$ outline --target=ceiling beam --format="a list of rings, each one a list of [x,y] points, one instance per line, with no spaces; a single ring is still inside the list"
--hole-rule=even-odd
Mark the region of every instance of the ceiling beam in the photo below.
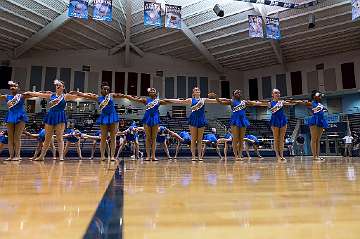
[[[197,48],[200,52],[208,61],[217,71],[221,73],[224,72],[224,68],[219,64],[215,58],[208,50],[200,41],[182,19],[181,23],[181,27],[183,32],[188,38],[191,41],[195,48]]]
[[[60,15],[38,32],[33,35],[29,38],[20,46],[15,49],[14,54],[15,58],[17,58],[22,55],[32,47],[44,39],[50,34],[55,31],[60,27],[67,21],[69,20],[67,10]]]

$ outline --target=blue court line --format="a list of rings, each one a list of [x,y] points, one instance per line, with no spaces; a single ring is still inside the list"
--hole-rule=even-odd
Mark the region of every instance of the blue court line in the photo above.
[[[124,180],[123,176],[124,168],[124,161],[121,161],[119,165],[115,171],[114,175],[103,197],[100,202],[96,211],[84,235],[83,239],[106,239],[123,239],[123,232],[122,228],[123,220],[123,192]]]

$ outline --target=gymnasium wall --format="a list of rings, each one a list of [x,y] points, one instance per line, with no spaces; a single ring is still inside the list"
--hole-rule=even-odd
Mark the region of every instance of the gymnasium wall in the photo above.
[[[286,71],[280,65],[247,71],[243,72],[244,94],[249,97],[249,79],[257,79],[258,91],[259,98],[261,99],[269,97],[268,90],[264,91],[263,89],[276,88],[282,88],[282,95],[293,96],[293,93],[299,90],[301,91],[300,95],[309,95],[312,89],[318,89],[324,92],[335,92],[340,90],[353,91],[353,89],[346,89],[346,85],[344,86],[343,81],[348,82],[347,75],[343,75],[342,68],[347,69],[346,64],[342,66],[345,63],[354,63],[354,70],[356,89],[360,89],[360,50],[317,58],[304,61],[292,62],[286,64]],[[294,80],[292,88],[292,79],[296,74],[291,73],[296,73],[301,74],[300,87],[295,87],[296,85]],[[282,76],[286,76],[285,80],[285,84],[280,84]],[[323,64],[323,69],[321,69],[321,64]],[[317,64],[320,69],[317,70]],[[267,85],[271,82],[270,86]]]
[[[23,89],[30,90],[35,86],[39,89],[46,90],[51,89],[51,78],[67,75],[69,90],[77,89],[99,93],[103,71],[109,71],[112,79],[112,87],[115,88],[115,72],[124,72],[125,93],[127,89],[129,71],[137,73],[137,92],[140,96],[141,73],[150,74],[150,85],[156,87],[160,92],[161,97],[165,96],[165,90],[173,89],[170,95],[174,97],[179,97],[178,93],[186,94],[186,97],[190,96],[190,82],[207,87],[207,91],[214,91],[221,94],[221,79],[229,82],[229,92],[238,88],[243,90],[245,96],[249,99],[249,79],[257,79],[257,91],[259,99],[270,98],[269,90],[276,87],[282,89],[283,95],[292,96],[294,90],[292,86],[292,77],[300,75],[301,97],[310,93],[312,89],[319,89],[330,94],[343,89],[343,77],[341,64],[353,62],[355,79],[357,89],[344,89],[346,93],[356,93],[360,85],[360,51],[355,51],[303,61],[295,62],[286,64],[286,72],[280,65],[243,72],[228,70],[223,74],[218,73],[210,65],[181,60],[168,56],[162,56],[148,53],[142,58],[135,54],[131,54],[131,67],[124,67],[124,53],[110,56],[106,50],[82,50],[78,51],[44,52],[31,51],[19,59],[10,61],[13,68],[12,79],[20,83]],[[343,112],[360,112],[356,105],[358,101],[351,96],[347,96],[341,103],[337,104],[336,99],[329,103],[328,107],[330,111],[339,112],[339,106]],[[207,105],[208,118],[227,117],[230,113],[230,107],[214,105]],[[268,119],[270,115],[265,109],[253,109],[249,111],[252,118],[261,119]],[[295,116],[302,117],[308,115],[308,111],[303,107],[296,107]],[[171,106],[162,106],[160,114],[165,115],[171,108]],[[127,106],[131,103],[135,107],[142,107],[122,99],[118,104]],[[90,72],[82,71],[83,65],[90,66]],[[162,71],[164,76],[157,76],[156,71]],[[181,76],[185,79],[186,83],[180,85]],[[323,69],[317,69],[317,65],[323,64]],[[37,110],[41,107],[37,104]],[[39,79],[39,81],[32,80]]]

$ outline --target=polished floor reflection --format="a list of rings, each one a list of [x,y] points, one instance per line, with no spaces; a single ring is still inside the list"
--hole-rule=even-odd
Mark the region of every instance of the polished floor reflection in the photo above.
[[[136,238],[146,239],[177,238],[181,239],[188,238],[249,238],[253,239],[276,238],[317,238],[347,238],[360,238],[360,183],[359,178],[360,160],[354,158],[351,162],[333,158],[324,163],[316,163],[309,160],[295,160],[285,164],[267,160],[260,162],[230,162],[226,163],[216,161],[192,163],[188,161],[143,163],[135,162],[126,162],[125,166],[124,189],[124,219],[123,238],[129,239]]]
[[[22,163],[14,162],[4,162],[0,161],[0,238],[82,238],[87,229],[92,218],[114,174],[114,170],[107,170],[107,165],[96,161],[75,161],[55,162],[51,161],[41,162],[30,162],[24,159]]]

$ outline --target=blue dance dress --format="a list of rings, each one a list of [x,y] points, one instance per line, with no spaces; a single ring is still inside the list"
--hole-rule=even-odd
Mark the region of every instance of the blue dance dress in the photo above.
[[[56,94],[52,94],[50,97],[49,106],[50,108],[47,114],[44,119],[44,123],[50,125],[54,126],[58,124],[62,123],[66,124],[67,120],[66,118],[65,107],[66,107],[65,94],[59,95],[61,96],[56,96]]]
[[[240,127],[238,128],[248,127],[250,124],[246,116],[246,110],[245,112],[246,106],[246,102],[244,101],[232,100],[231,105],[232,111],[232,115],[230,121],[230,125]]]
[[[209,133],[211,134],[207,134],[204,136],[204,140],[210,141],[208,142],[210,143],[217,143],[217,138],[215,134]]]
[[[313,101],[312,104],[312,110],[313,114],[311,118],[309,119],[308,124],[309,126],[313,126],[314,125],[318,127],[324,128],[328,128],[328,123],[325,117],[324,112],[327,109],[322,104],[316,101]]]
[[[6,130],[5,131],[1,131],[0,134],[0,143],[3,144],[8,144],[8,134]]]
[[[23,96],[20,94],[16,94],[15,96],[13,95],[7,95],[6,97],[8,110],[7,114],[5,118],[5,122],[8,123],[16,124],[22,121],[27,123],[28,119],[28,118],[26,113],[24,109],[24,105],[25,101]]]
[[[183,139],[182,144],[185,144],[190,145],[191,143],[191,135],[186,131],[181,131],[179,134],[179,136]]]
[[[38,141],[43,142],[45,141],[45,133],[46,135],[45,129],[41,129],[38,133]]]
[[[205,117],[205,101],[203,98],[195,99],[197,98],[192,98],[191,107],[192,112],[191,113],[188,120],[190,126],[194,127],[199,128],[205,127],[207,125],[207,121]]]
[[[159,129],[156,140],[158,144],[159,143],[163,143],[165,142],[167,138],[167,133],[166,135],[167,128],[163,126],[160,126]]]
[[[257,137],[253,135],[248,135],[250,134],[244,136],[246,137],[244,138],[246,142],[250,145],[256,144],[254,145],[259,145],[259,141]]]
[[[125,135],[127,141],[129,142],[133,142],[138,140],[139,134],[138,136],[138,131],[134,130],[138,127],[133,125],[131,126],[127,129],[127,131]]]
[[[281,128],[284,127],[287,123],[287,118],[284,112],[284,102],[282,101],[271,101],[271,105],[270,110],[272,114],[271,117],[270,121],[270,125],[273,127]]]
[[[80,139],[78,135],[81,135],[81,132],[78,130],[71,129],[67,129],[65,132],[65,134],[69,134],[69,136],[65,139],[71,143],[75,143],[79,142]]]
[[[149,97],[147,97],[146,100],[146,110],[144,116],[142,120],[142,123],[150,127],[161,124],[160,123],[160,115],[159,111],[160,101],[157,99],[153,99]]]
[[[101,125],[111,125],[111,124],[119,122],[119,118],[115,108],[113,97],[112,98],[111,94],[109,94],[105,96],[99,96],[97,100],[101,111],[100,115],[96,122]]]

